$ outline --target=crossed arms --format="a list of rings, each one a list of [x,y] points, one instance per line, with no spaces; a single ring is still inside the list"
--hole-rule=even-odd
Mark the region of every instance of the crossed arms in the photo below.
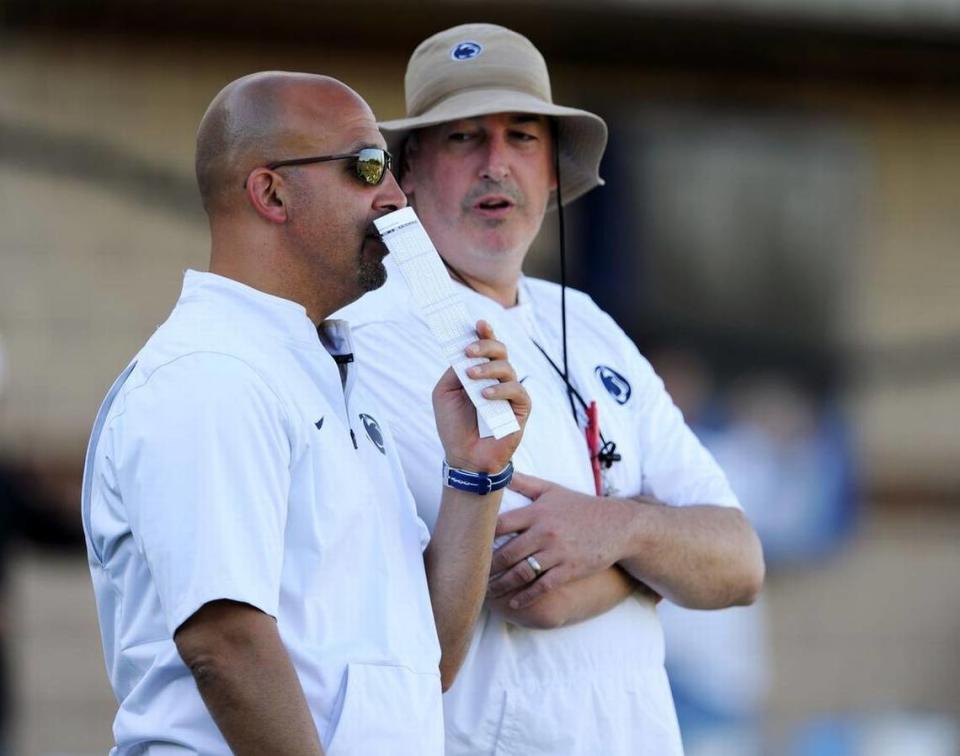
[[[519,533],[493,554],[487,604],[514,623],[534,627],[554,627],[592,617],[611,608],[643,585],[684,608],[713,609],[752,603],[763,584],[764,564],[758,537],[739,509],[705,504],[679,507],[667,506],[649,497],[624,498],[588,496],[534,477],[517,474],[512,487],[533,501],[529,506],[507,512],[498,519],[497,534]],[[544,571],[538,579],[525,557],[534,554]]]

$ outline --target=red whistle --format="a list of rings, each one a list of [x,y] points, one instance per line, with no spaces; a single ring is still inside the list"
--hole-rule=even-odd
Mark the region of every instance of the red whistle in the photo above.
[[[598,410],[596,401],[591,401],[586,411],[587,421],[585,432],[595,484],[596,495],[599,496],[603,495],[603,491],[601,475],[601,466],[599,458],[600,444],[600,434],[598,418]]]

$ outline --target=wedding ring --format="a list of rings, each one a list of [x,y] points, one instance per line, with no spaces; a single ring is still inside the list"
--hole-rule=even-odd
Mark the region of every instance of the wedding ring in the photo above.
[[[526,557],[526,561],[531,568],[534,572],[536,577],[539,577],[542,572],[543,572],[543,568],[536,558],[532,554],[531,556]]]

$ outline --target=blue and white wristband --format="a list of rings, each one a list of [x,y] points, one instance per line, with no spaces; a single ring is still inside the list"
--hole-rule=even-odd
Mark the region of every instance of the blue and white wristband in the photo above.
[[[445,486],[483,496],[506,487],[512,479],[514,468],[511,460],[501,471],[492,474],[470,471],[452,467],[451,468],[444,459],[443,466],[443,481]]]

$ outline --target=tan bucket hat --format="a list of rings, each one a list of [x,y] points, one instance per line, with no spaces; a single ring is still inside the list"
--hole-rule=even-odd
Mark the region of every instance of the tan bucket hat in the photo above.
[[[552,100],[549,75],[544,58],[527,38],[501,26],[480,23],[461,25],[435,34],[420,44],[411,55],[405,77],[407,118],[378,123],[390,150],[397,159],[401,158],[404,143],[411,131],[454,120],[504,112],[533,113],[556,118],[559,132],[561,193],[564,205],[604,182],[599,175],[599,165],[607,140],[607,127],[602,118],[587,111],[555,105]]]

